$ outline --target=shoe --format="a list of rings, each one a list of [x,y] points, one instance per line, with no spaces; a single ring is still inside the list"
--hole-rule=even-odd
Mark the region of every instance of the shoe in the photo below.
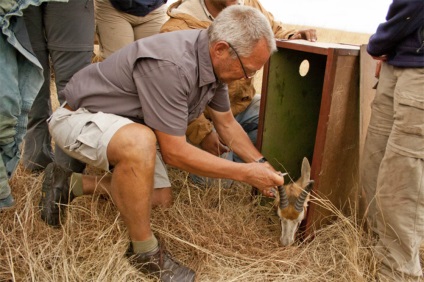
[[[41,209],[41,217],[47,224],[56,227],[60,226],[61,218],[64,214],[65,206],[71,202],[75,197],[73,193],[70,190],[69,184],[72,171],[65,169],[54,163],[50,163],[45,169],[44,179],[42,185],[42,192],[39,205]]]
[[[219,186],[225,189],[230,189],[234,181],[230,179],[225,179],[211,178],[200,176],[190,173],[189,176],[190,179],[193,183],[201,188],[205,188],[214,186]]]
[[[133,251],[131,242],[130,245],[126,253],[126,255],[133,266],[145,274],[150,275],[157,278],[161,281],[166,282],[170,281],[179,282],[190,282],[195,280],[195,272],[189,268],[181,265],[177,262],[173,260],[170,256],[164,249],[159,246],[154,250],[148,253],[138,254]]]
[[[23,168],[26,173],[33,174],[38,174],[42,173],[45,170],[46,166],[47,165],[41,165],[37,163],[36,163],[31,162],[27,164],[23,163]],[[50,161],[51,163],[51,160]]]
[[[13,194],[8,194],[10,195],[3,199],[0,199],[0,210],[6,210],[11,208],[14,207],[15,203],[15,201],[12,195]]]

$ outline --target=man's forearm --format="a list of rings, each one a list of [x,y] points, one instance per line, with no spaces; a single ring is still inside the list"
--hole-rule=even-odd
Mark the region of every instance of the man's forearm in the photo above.
[[[241,125],[235,121],[227,126],[223,127],[216,126],[216,129],[220,136],[224,141],[226,145],[240,157],[243,161],[248,162],[252,162],[262,157],[262,154],[257,150],[255,146],[251,141],[247,134],[243,129]]]
[[[161,145],[162,157],[167,164],[192,173],[207,177],[232,179],[238,181],[244,181],[244,174],[243,170],[245,169],[241,164],[233,162],[227,160],[213,155],[203,150],[188,143],[178,145],[178,149],[173,149],[169,148],[164,151]]]

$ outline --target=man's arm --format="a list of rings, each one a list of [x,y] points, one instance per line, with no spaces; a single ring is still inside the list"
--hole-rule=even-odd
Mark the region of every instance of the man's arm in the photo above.
[[[225,145],[226,145],[247,163],[256,161],[262,157],[262,155],[256,148],[246,133],[241,126],[235,119],[231,111],[223,112],[214,111],[213,109],[209,108],[208,109],[214,124],[216,130],[223,141]]]
[[[226,178],[244,182],[258,188],[264,196],[272,197],[273,195],[271,188],[280,185],[284,184],[284,178],[280,176],[271,168],[269,164],[257,163],[238,163],[217,157],[186,142],[185,136],[173,136],[157,130],[155,132],[161,151],[163,159],[167,164],[198,175],[215,178]],[[259,159],[260,154],[257,154]]]

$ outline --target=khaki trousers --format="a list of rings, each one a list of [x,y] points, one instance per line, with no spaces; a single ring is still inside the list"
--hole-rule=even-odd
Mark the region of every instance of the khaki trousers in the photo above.
[[[169,18],[166,13],[167,6],[165,4],[149,13],[149,14],[143,17],[136,16],[119,11],[114,8],[108,0],[95,0],[95,9],[96,31],[99,42],[100,56],[104,59],[106,58],[116,51],[136,40],[150,36],[159,33],[161,27]]]
[[[394,281],[408,277],[418,279],[422,274],[419,256],[419,249],[424,237],[424,68],[399,68],[383,63],[376,95],[372,105],[372,113],[365,144],[362,167],[362,183],[369,206],[368,219],[372,229],[380,237],[376,247],[377,255],[383,264],[380,273]]]

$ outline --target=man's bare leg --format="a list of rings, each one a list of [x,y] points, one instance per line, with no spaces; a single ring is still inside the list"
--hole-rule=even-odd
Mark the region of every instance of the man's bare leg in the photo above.
[[[129,234],[131,242],[126,253],[131,264],[141,271],[154,276],[163,281],[194,281],[195,275],[194,271],[178,263],[164,250],[151,230],[150,219],[153,196],[154,175],[156,156],[156,137],[152,130],[143,125],[134,123],[122,127],[114,134],[108,145],[107,152],[109,163],[115,166],[113,174],[97,180],[95,176],[84,177],[80,174],[75,174],[54,163],[50,163],[46,168],[42,188],[42,195],[40,200],[41,218],[48,224],[52,226],[60,226],[62,208],[76,196],[86,193],[92,193],[96,192],[109,194],[120,213]],[[169,197],[171,189],[158,189],[157,198],[162,200],[164,195]]]
[[[132,263],[141,270],[153,274],[162,281],[185,281],[190,282],[194,281],[195,276],[195,272],[188,268],[176,262],[160,247],[156,238],[151,231],[150,222],[150,217],[152,202],[153,184],[156,154],[156,137],[152,130],[140,124],[131,124],[123,127],[116,132],[109,143],[108,148],[108,160],[115,167],[111,180],[110,193],[114,202],[120,213],[127,228],[131,239],[131,247],[127,252]]]
[[[128,229],[129,235],[132,241],[141,241],[149,239],[153,236],[150,226],[151,200],[153,189],[153,179],[155,163],[156,145],[156,138],[152,130],[143,125],[137,124],[129,124],[118,130],[112,138],[109,143],[107,151],[109,163],[114,165],[114,170],[111,180],[110,193],[115,204],[120,213],[123,220]]]
[[[102,176],[86,175],[82,175],[82,189],[83,195],[101,194],[111,196],[111,188],[112,174],[109,173]],[[153,189],[153,192],[151,200],[152,206],[153,208],[158,207],[162,207],[167,208],[171,206],[173,202],[172,195],[171,187],[166,187],[160,188]],[[75,175],[76,173],[72,173]]]

